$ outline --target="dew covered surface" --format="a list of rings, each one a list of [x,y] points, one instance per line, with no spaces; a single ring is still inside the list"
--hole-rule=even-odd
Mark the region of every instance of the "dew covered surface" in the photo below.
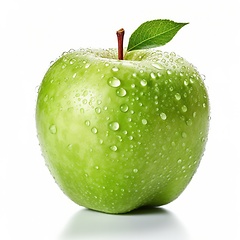
[[[166,53],[159,51],[134,51],[126,54],[124,62],[117,60],[117,54],[115,49],[107,50],[82,50],[66,52],[49,68],[40,87],[36,112],[38,135],[44,158],[53,176],[65,194],[78,204],[96,210],[113,213],[126,212],[143,205],[163,205],[175,199],[184,189],[197,169],[204,150],[207,138],[209,118],[209,105],[207,93],[201,76],[193,66],[173,53]]]

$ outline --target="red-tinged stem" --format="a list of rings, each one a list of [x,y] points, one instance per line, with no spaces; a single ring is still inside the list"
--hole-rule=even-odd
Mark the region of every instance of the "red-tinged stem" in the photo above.
[[[118,41],[118,58],[119,60],[123,60],[123,44],[124,34],[125,32],[123,28],[120,29],[116,32]]]

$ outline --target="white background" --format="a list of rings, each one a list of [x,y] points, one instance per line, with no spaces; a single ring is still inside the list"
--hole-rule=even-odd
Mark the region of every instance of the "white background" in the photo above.
[[[7,240],[22,239],[26,240],[111,239],[164,239],[185,240],[240,239],[240,206],[240,163],[239,143],[240,129],[239,125],[240,117],[240,46],[239,9],[238,0],[199,1],[185,0],[175,0],[162,1],[158,0],[136,1],[93,0],[77,1],[71,0],[65,1],[57,0],[51,1],[9,0],[0,2],[0,239]],[[74,204],[57,187],[45,166],[37,141],[35,126],[35,107],[38,87],[51,61],[55,59],[64,51],[82,47],[105,48],[116,46],[116,30],[124,26],[126,32],[125,45],[131,34],[143,21],[165,18],[181,22],[189,22],[163,50],[174,51],[194,64],[202,74],[206,75],[206,83],[209,92],[211,105],[211,124],[208,144],[200,166],[191,183],[178,199],[160,209],[149,211],[139,211],[124,215],[108,215],[87,210]]]

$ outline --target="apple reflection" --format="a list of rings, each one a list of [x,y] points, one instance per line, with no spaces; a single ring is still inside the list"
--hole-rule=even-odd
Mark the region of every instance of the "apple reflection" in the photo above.
[[[142,208],[126,214],[114,215],[97,212],[86,209],[82,209],[73,216],[67,224],[66,228],[60,236],[60,240],[89,239],[105,239],[103,240],[112,239],[155,239],[178,240],[185,240],[189,239],[188,235],[185,230],[180,221],[176,218],[174,214],[169,211],[162,208]]]

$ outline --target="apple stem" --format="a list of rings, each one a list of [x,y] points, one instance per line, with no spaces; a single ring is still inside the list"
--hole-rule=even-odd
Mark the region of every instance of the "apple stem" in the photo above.
[[[124,34],[125,32],[123,28],[120,29],[116,32],[118,41],[118,58],[119,60],[123,60],[123,44]]]

